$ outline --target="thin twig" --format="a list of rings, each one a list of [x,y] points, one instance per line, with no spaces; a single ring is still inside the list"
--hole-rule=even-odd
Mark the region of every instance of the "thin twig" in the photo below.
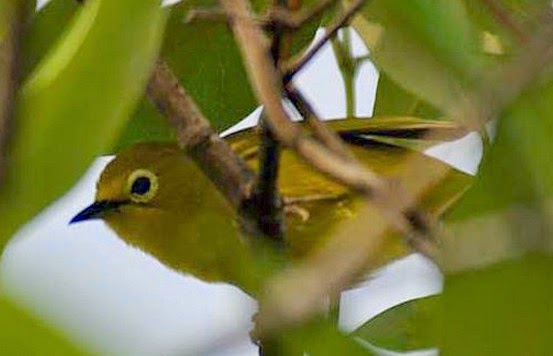
[[[7,151],[14,127],[15,101],[18,85],[19,87],[20,57],[20,52],[21,40],[23,36],[27,18],[30,12],[30,6],[26,1],[18,0],[8,4],[6,10],[11,12],[7,18],[8,22],[4,40],[0,39],[0,186],[5,177],[7,165]]]
[[[347,8],[335,22],[334,24],[327,28],[325,35],[304,55],[297,61],[287,66],[289,67],[284,72],[283,78],[286,84],[292,79],[294,75],[302,69],[319,51],[329,40],[335,36],[338,30],[346,25],[357,12],[365,3],[366,0],[354,0],[351,5]]]
[[[307,123],[313,132],[315,138],[344,159],[349,160],[353,159],[353,157],[340,138],[336,133],[328,128],[319,118],[312,106],[299,90],[296,89],[291,82],[285,87],[286,95]]]
[[[246,200],[250,199],[254,177],[253,173],[228,145],[212,128],[207,120],[200,111],[192,99],[188,95],[168,66],[164,61],[159,59],[147,87],[148,97],[166,117],[172,125],[176,128],[179,146],[188,152],[204,172],[215,184],[234,208],[240,210]]]

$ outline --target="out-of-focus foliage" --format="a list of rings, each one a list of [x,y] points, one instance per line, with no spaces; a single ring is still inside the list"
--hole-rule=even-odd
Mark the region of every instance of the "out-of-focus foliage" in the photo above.
[[[217,130],[231,126],[257,106],[233,36],[225,19],[183,22],[189,9],[214,7],[216,1],[187,1],[162,11],[157,0],[133,1],[88,0],[81,6],[70,0],[53,0],[43,11],[32,16],[26,37],[22,43],[21,88],[18,94],[15,135],[10,142],[7,182],[0,193],[0,239],[3,243],[21,225],[68,188],[96,155],[136,141],[174,139],[174,133],[154,107],[141,95],[158,50]],[[553,311],[553,290],[550,282],[553,242],[552,208],[553,182],[553,87],[549,69],[498,112],[495,142],[487,150],[474,186],[449,216],[439,242],[443,250],[441,266],[446,273],[443,297],[427,298],[399,305],[368,322],[353,335],[382,347],[403,350],[439,346],[444,354],[514,355],[527,354],[547,354],[552,347]],[[455,118],[459,108],[493,83],[484,82],[489,71],[517,57],[550,12],[551,1],[517,0],[495,1],[463,0],[371,0],[353,21],[381,73],[374,112],[379,116],[414,116],[427,119]],[[57,336],[0,299],[0,333],[3,347],[17,346],[20,353],[66,354],[78,352]],[[326,321],[317,320],[288,329],[274,339],[283,353],[354,354],[368,353]],[[421,150],[431,144],[414,124],[435,125],[430,120],[377,121],[361,138],[374,144],[370,159],[375,169],[405,171],[400,165],[391,167],[381,163],[406,147]],[[421,207],[442,212],[465,190],[467,176],[456,174],[439,182]],[[308,208],[321,217],[322,224],[303,225],[303,239],[328,232],[334,212],[347,209],[334,203]],[[309,42],[321,19],[335,11],[331,8],[294,34],[289,55],[297,55]],[[0,43],[5,37],[13,2],[0,0]],[[355,69],[340,66],[352,99]],[[311,181],[302,188],[326,188],[339,196],[344,188],[329,181],[318,187]],[[283,191],[297,171],[285,166],[282,177]],[[253,1],[260,20],[271,1]],[[361,128],[354,125],[342,139],[360,140],[349,133]],[[428,158],[428,167],[442,166]],[[289,157],[282,160],[292,165],[298,161]],[[459,118],[463,122],[472,122],[473,117]],[[162,36],[167,16],[168,32]],[[315,5],[315,0],[303,4],[307,7]],[[339,123],[331,126],[339,131]]]
[[[553,167],[550,153],[553,148],[550,137],[553,127],[552,117],[553,113],[553,89],[552,82],[548,81],[533,87],[502,113],[498,122],[496,140],[482,164],[480,173],[473,187],[462,201],[454,210],[449,219],[456,239],[447,239],[445,253],[457,256],[448,258],[450,270],[457,270],[510,257],[516,257],[528,251],[544,251],[551,252],[553,244],[551,229],[551,201],[553,190]],[[481,257],[482,251],[486,251],[485,258]]]
[[[26,312],[21,310],[2,298],[0,298],[0,349],[3,355],[79,355],[85,353],[71,344],[62,336],[55,331],[48,328],[40,321],[28,316]]]
[[[258,105],[255,99],[244,68],[242,58],[236,45],[232,32],[223,17],[214,19],[199,18],[186,23],[187,17],[192,10],[213,10],[217,8],[217,1],[184,1],[172,7],[161,55],[199,106],[204,115],[208,118],[215,129],[219,131],[229,127],[253,111]],[[147,103],[141,103],[117,145],[121,147],[146,139],[165,140],[174,139],[174,133],[162,116]],[[321,20],[317,16],[299,31],[291,34],[291,54],[298,53],[310,43]],[[263,10],[267,8],[268,2],[258,1],[253,4],[260,11],[259,16],[263,18]],[[314,5],[315,1],[309,1],[301,5],[307,7]]]
[[[371,57],[380,69],[402,87],[446,113],[454,107],[456,102],[465,89],[473,85],[481,65],[481,50],[478,33],[469,19],[463,3],[457,0],[423,1],[411,1],[407,7],[404,1],[386,1],[374,0],[364,7],[362,17],[357,17],[353,24],[371,50]]]
[[[7,31],[8,23],[8,19],[9,19],[12,12],[11,5],[13,3],[11,3],[7,1],[3,1],[1,2],[0,3],[0,43],[2,42]]]
[[[472,190],[455,210],[451,217],[452,220],[459,220],[500,211],[518,205],[524,205],[547,211],[547,205],[553,194],[553,167],[550,153],[553,149],[553,142],[550,137],[553,127],[553,81],[538,85],[528,92],[509,108],[505,110],[499,119],[495,142],[484,160],[480,173]]]
[[[2,217],[0,234],[3,241],[23,222],[70,186],[96,155],[100,153],[116,140],[145,84],[160,43],[166,17],[156,0],[143,1],[138,5],[131,1],[112,1],[93,0],[86,3],[73,19],[71,25],[23,83],[18,100],[17,132],[12,144],[8,180],[2,192],[0,210]]]
[[[3,246],[16,227],[25,221],[68,188],[90,163],[93,158],[107,148],[117,137],[143,88],[160,43],[166,17],[156,0],[143,1],[139,4],[132,1],[115,1],[91,0],[73,16],[74,5],[67,1],[54,1],[42,12],[31,17],[26,39],[22,39],[22,72],[24,78],[17,102],[17,131],[11,142],[6,180],[1,193],[0,212],[1,216],[0,237]],[[2,300],[0,306],[2,352],[8,354],[74,354],[79,352],[58,335]]]
[[[502,41],[508,48],[513,49],[518,45],[520,40],[527,39],[523,32],[534,30],[536,24],[535,20],[547,12],[551,5],[551,2],[547,0],[504,0],[499,3],[495,3],[496,8],[502,9],[504,14],[508,14],[510,19],[508,24],[502,22],[498,17],[498,13],[494,14],[490,5],[493,6],[494,2],[483,1],[479,0],[463,0],[464,3],[474,23],[478,25],[481,30],[490,32],[500,37]]]
[[[204,8],[214,8],[215,2],[198,1],[194,2],[185,1],[170,8],[170,15],[161,55],[170,66],[188,92],[194,99],[204,114],[217,129],[223,129],[245,116],[257,106],[245,72],[239,52],[230,29],[224,20],[196,20],[190,23],[185,23],[185,19],[190,9],[199,7]],[[143,139],[141,134],[147,131],[151,133],[154,127],[157,140],[171,138],[171,131],[163,117],[148,104],[142,103],[133,117],[119,145],[124,146]]]
[[[444,303],[428,327],[440,322],[433,346],[440,346],[442,352],[449,355],[497,355],[546,354],[551,347],[550,332],[553,322],[550,282],[546,280],[550,267],[553,242],[551,238],[551,194],[553,190],[553,163],[551,159],[552,110],[551,77],[542,76],[514,102],[502,109],[496,123],[490,125],[494,142],[486,152],[475,185],[448,218],[448,233],[443,238],[443,266],[446,273]],[[496,83],[485,82],[488,72],[516,56],[521,44],[530,41],[550,7],[550,2],[507,1],[503,2],[468,1],[460,2],[413,2],[408,5],[374,1],[372,6],[365,7],[365,17],[357,19],[354,24],[373,51],[372,55],[384,74],[377,96],[375,111],[381,114],[400,111],[408,113],[429,102],[445,114],[463,104],[463,92],[471,93],[482,88],[492,87]],[[360,333],[368,342],[377,340],[389,348],[403,349],[407,334],[417,340],[424,339],[424,326],[413,333],[413,321],[409,313],[415,305],[406,304],[395,308],[367,323]],[[393,332],[387,333],[383,324],[396,326]],[[432,110],[420,114],[426,117],[436,117]],[[487,43],[490,39],[495,41],[496,50]],[[442,11],[432,19],[425,15]],[[489,8],[495,3],[499,8]],[[478,105],[494,105],[490,102]]]
[[[405,302],[385,311],[372,319],[357,329],[352,335],[363,339],[380,348],[405,351],[409,350],[426,349],[436,347],[439,343],[439,333],[440,327],[442,306],[441,301],[440,295],[422,298]]]
[[[511,260],[502,262],[483,268],[448,276],[445,281],[444,293],[442,297],[443,309],[442,340],[440,344],[441,353],[448,355],[548,355],[553,347],[551,332],[553,328],[553,286],[551,282],[551,272],[553,268],[553,259],[551,254],[535,253]]]
[[[440,117],[440,112],[422,99],[402,88],[382,71],[379,76],[374,111],[374,115],[411,115],[423,118],[428,118],[432,119]]]
[[[295,327],[291,327],[281,334],[277,340],[279,348],[283,355],[292,355],[301,354],[306,352],[312,355],[335,355],[339,354],[356,356],[359,355],[373,355],[372,352],[364,348],[352,338],[340,332],[327,320],[322,320],[320,317],[302,325]]]
[[[355,335],[380,348],[404,351],[439,347],[440,352],[449,355],[464,355],[468,354],[489,355],[546,355],[553,345],[550,335],[553,324],[553,287],[550,282],[550,274],[553,267],[553,259],[550,255],[535,253],[507,261],[498,263],[479,269],[471,270],[447,276],[443,295],[423,298],[406,302],[388,310],[374,318],[355,331]]]
[[[74,0],[55,0],[48,3],[39,12],[34,12],[29,20],[30,22],[27,30],[26,39],[22,44],[21,69],[24,80],[42,59],[44,59],[48,52],[53,50],[53,46],[71,21],[79,6],[78,2]]]

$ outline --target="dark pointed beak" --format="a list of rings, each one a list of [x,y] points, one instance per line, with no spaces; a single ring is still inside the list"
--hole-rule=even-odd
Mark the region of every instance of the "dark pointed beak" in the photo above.
[[[88,220],[101,218],[107,212],[116,210],[125,202],[111,201],[97,201],[92,204],[81,211],[72,218],[69,223],[70,224]]]

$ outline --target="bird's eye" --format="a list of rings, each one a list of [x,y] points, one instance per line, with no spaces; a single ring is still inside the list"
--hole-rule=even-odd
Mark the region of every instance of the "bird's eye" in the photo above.
[[[145,194],[150,190],[151,186],[151,182],[149,178],[147,177],[143,177],[143,176],[135,179],[131,187],[131,192],[132,194],[143,195]]]
[[[157,192],[158,184],[158,179],[156,175],[152,172],[148,170],[144,169],[137,169],[129,176],[128,181],[128,190],[130,197],[132,201],[142,203],[147,202],[153,198]]]

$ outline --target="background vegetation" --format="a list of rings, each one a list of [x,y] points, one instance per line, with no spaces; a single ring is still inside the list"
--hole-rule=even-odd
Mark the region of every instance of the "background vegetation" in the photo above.
[[[352,335],[382,347],[400,350],[438,346],[443,354],[546,355],[553,346],[553,287],[551,282],[553,163],[552,157],[553,107],[551,68],[553,56],[553,18],[550,1],[537,0],[373,0],[350,2],[253,2],[253,13],[244,0],[196,1],[162,8],[157,0],[129,1],[88,0],[83,4],[67,0],[54,0],[38,13],[31,1],[5,0],[0,3],[0,165],[2,181],[0,200],[0,237],[3,247],[16,230],[69,188],[95,157],[140,140],[177,139],[174,121],[167,121],[143,95],[152,71],[160,68],[156,59],[161,56],[217,131],[233,125],[259,103],[265,105],[267,122],[277,140],[318,168],[331,167],[324,172],[367,197],[367,206],[352,226],[336,234],[321,254],[267,282],[268,298],[261,298],[258,331],[269,347],[274,342],[284,354],[306,350],[315,353],[371,353],[318,314],[318,301],[348,286],[382,251],[360,257],[354,253],[386,238],[385,230],[393,229],[405,234],[407,246],[431,256],[445,273],[445,287],[442,295],[397,306],[364,325]],[[404,197],[387,189],[387,179],[370,180],[370,172],[347,160],[331,142],[319,138],[310,154],[304,150],[309,139],[297,140],[281,112],[280,93],[290,94],[289,78],[301,64],[302,53],[318,26],[336,29],[348,23],[357,30],[370,50],[370,57],[381,73],[374,114],[417,117],[451,123],[462,132],[478,131],[486,142],[485,156],[473,185],[441,225],[420,218],[414,200],[422,190],[435,189],[446,172],[419,170],[414,158],[401,175],[408,189]],[[14,306],[13,302],[0,298],[0,332],[3,348],[26,353],[62,354],[83,352],[64,338]],[[352,82],[360,61],[352,58],[347,37],[332,41],[340,62],[348,99],[353,102]],[[272,55],[262,38],[279,39],[288,49]],[[189,24],[182,22],[191,9],[212,9]],[[335,160],[325,166],[315,153],[323,152]],[[433,141],[435,132],[429,129],[418,141]],[[293,25],[283,20],[306,17],[307,21]],[[347,244],[340,256],[327,251]],[[306,282],[318,281],[320,288],[305,289]],[[345,175],[345,168],[354,169],[355,179]],[[348,233],[355,230],[356,239],[343,240]],[[276,8],[296,14],[281,16]]]

